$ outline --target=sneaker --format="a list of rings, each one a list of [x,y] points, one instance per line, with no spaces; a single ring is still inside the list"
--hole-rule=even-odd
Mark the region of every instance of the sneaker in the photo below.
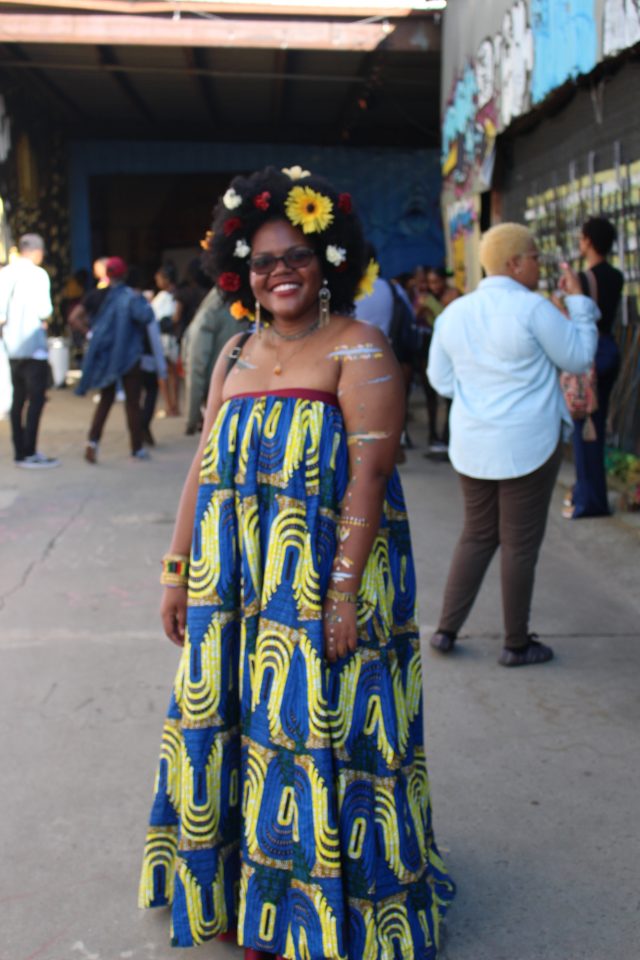
[[[140,448],[131,455],[133,459],[144,461],[147,461],[152,459],[149,451],[144,448]]]
[[[56,467],[60,465],[60,461],[55,458],[48,457],[41,453],[36,452],[32,455],[26,457],[20,461],[16,461],[16,465],[25,469],[46,469]]]
[[[116,393],[115,398],[116,402],[125,402],[126,398],[126,394],[125,394],[124,390],[121,389],[116,391]]]
[[[142,429],[142,435],[144,444],[148,446],[155,446],[155,440],[149,428],[146,427]]]
[[[93,464],[97,464],[98,443],[94,441],[88,441],[86,444],[84,454],[84,458],[88,463]]]
[[[448,445],[441,441],[437,441],[430,442],[428,448],[428,452],[431,454],[446,454],[448,451]]]

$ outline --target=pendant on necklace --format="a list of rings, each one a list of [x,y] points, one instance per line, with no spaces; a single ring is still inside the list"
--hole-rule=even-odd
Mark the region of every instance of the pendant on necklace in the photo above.
[[[277,376],[280,376],[282,372],[282,368],[280,364],[281,363],[277,363],[273,369],[273,373]]]

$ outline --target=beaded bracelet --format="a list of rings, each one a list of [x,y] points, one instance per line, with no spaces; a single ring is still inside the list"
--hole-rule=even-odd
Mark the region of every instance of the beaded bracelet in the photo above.
[[[187,586],[188,582],[189,564],[189,557],[184,555],[166,554],[162,559],[162,572],[160,578],[160,584],[167,586]]]
[[[330,588],[327,590],[326,597],[335,602],[345,602],[354,604],[357,603],[357,595],[353,593],[348,593]]]

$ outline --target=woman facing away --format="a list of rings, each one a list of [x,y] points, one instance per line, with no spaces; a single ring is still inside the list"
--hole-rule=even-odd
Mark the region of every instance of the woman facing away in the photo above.
[[[254,331],[232,339],[214,367],[201,442],[183,488],[169,554],[163,560],[161,612],[166,635],[183,649],[165,728],[140,887],[140,906],[172,905],[172,943],[183,948],[220,936],[237,939],[248,960],[265,960],[276,955],[293,960],[436,958],[440,920],[454,892],[434,842],[422,726],[421,662],[415,608],[415,575],[403,496],[394,463],[403,421],[403,387],[399,368],[382,333],[350,318],[357,288],[366,289],[374,270],[364,262],[364,242],[350,197],[302,169],[267,170],[234,180],[216,208],[211,245],[212,271],[236,318],[254,315]]]
[[[438,629],[429,642],[439,653],[450,653],[479,591],[485,573],[499,545],[501,553],[501,580],[505,637],[498,663],[507,667],[538,665],[553,659],[553,651],[528,630],[537,556],[544,536],[548,510],[562,455],[561,433],[572,425],[559,383],[559,368],[580,374],[590,367],[596,348],[598,307],[582,293],[578,277],[565,265],[560,285],[566,294],[567,316],[536,292],[539,280],[539,253],[532,234],[523,224],[504,223],[487,230],[480,243],[480,261],[487,275],[474,292],[453,301],[437,319],[429,356],[428,376],[438,393],[452,398],[449,457],[459,476],[464,502],[464,525],[449,571]]]

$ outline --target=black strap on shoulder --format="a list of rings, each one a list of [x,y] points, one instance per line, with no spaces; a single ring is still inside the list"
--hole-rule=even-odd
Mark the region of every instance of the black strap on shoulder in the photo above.
[[[227,367],[225,375],[225,379],[229,374],[241,355],[243,347],[251,335],[252,331],[248,330],[243,333],[237,343],[228,355],[227,359],[228,359]]]

